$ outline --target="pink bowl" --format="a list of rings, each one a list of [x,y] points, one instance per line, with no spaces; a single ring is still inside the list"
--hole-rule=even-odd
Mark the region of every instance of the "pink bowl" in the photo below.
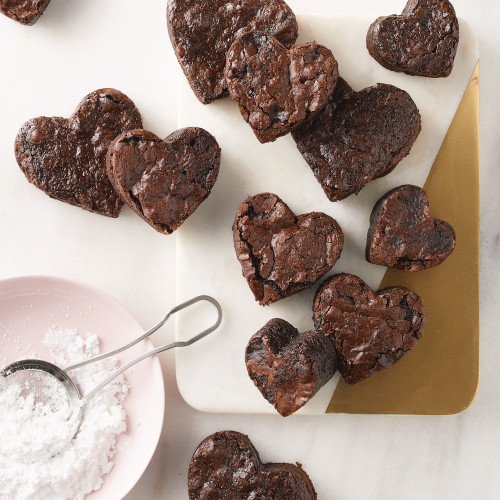
[[[95,288],[81,283],[53,277],[27,276],[0,281],[0,367],[28,356],[51,361],[50,353],[41,343],[50,327],[77,329],[81,334],[94,333],[99,337],[101,352],[107,352],[139,336],[144,331],[133,316],[122,306],[110,296]],[[139,480],[151,459],[156,448],[162,428],[165,404],[163,377],[159,360],[155,357],[144,360],[124,373],[131,389],[125,404],[127,415],[127,431],[119,436],[113,470],[105,476],[102,488],[85,497],[94,500],[124,497]],[[122,363],[152,349],[154,344],[146,340],[116,356]]]

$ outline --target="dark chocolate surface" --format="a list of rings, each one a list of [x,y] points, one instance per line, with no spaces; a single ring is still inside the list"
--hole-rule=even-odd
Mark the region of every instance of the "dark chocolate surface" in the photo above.
[[[114,190],[106,171],[106,155],[108,147],[115,138],[124,131],[142,127],[141,116],[134,104],[127,96],[116,90],[107,88],[94,91],[83,99],[74,113],[69,119],[40,117],[27,121],[18,132],[15,143],[15,153],[17,162],[28,180],[51,197],[102,215],[117,217],[123,205],[122,201]]]
[[[336,370],[336,357],[334,343],[323,334],[312,331],[300,332],[289,323],[282,319],[274,318],[266,323],[250,340],[246,349],[246,365],[249,375],[266,400],[270,402],[282,416],[286,417],[294,413],[311,399],[322,386],[332,377]]]
[[[367,48],[372,57],[387,69],[412,75],[436,78],[448,76],[452,70],[459,40],[459,24],[452,4],[447,0],[409,0],[401,15],[379,17],[370,27],[367,34]]]
[[[0,0],[0,12],[12,19],[24,25],[33,25],[40,17],[50,2],[50,0]]]
[[[193,90],[200,101],[205,104],[228,95],[224,72],[226,61],[226,55],[235,38],[243,32],[249,30],[258,30],[270,33],[289,49],[298,37],[298,30],[296,18],[289,6],[282,0],[169,0],[167,10],[167,18],[170,37],[177,58]]]
[[[338,359],[338,369],[347,383],[354,384],[374,375],[384,369],[390,367],[416,346],[423,333],[426,320],[425,312],[421,299],[412,291],[402,287],[389,288],[375,292],[358,277],[350,274],[337,274],[325,281],[317,291],[313,306],[313,317],[316,330],[331,338],[335,343]]]
[[[109,177],[117,192],[125,202],[155,229],[164,234],[170,234],[184,222],[209,195],[218,175],[220,163],[221,151],[214,137],[202,128],[186,128],[174,132],[163,141],[153,133],[143,130],[134,130],[123,133],[110,146],[107,157],[107,168]]]
[[[312,286],[323,275],[331,269],[340,256],[344,239],[341,228],[334,219],[323,213],[315,212],[295,216],[288,206],[276,195],[271,193],[262,193],[246,199],[239,207],[233,227],[233,235],[236,254],[242,266],[242,271],[257,301],[262,305],[267,305]]]
[[[428,197],[424,190],[416,186],[403,185],[385,194],[375,205],[370,218],[370,226],[367,238],[366,257],[369,262],[397,269],[408,271],[421,271],[441,264],[454,250],[456,241],[456,235],[451,225],[444,221],[432,218],[429,214],[429,202]]]
[[[316,500],[317,496],[311,480],[302,468],[288,463],[273,463],[263,464],[260,460],[258,453],[247,436],[238,432],[230,431],[221,431],[207,437],[197,448],[191,460],[188,473],[188,484],[189,500]]]
[[[337,85],[326,106],[311,120],[298,127],[292,134],[299,150],[317,178],[330,201],[338,201],[360,191],[363,186],[372,180],[389,174],[404,157],[408,155],[421,130],[420,114],[414,102],[407,92],[391,85],[381,84],[356,92],[340,77]]]
[[[250,32],[242,35],[235,40],[227,55],[226,80],[231,97],[237,102],[242,115],[252,128],[259,141],[263,143],[269,142],[288,133],[303,122],[312,118],[318,111],[324,107],[336,84],[338,77],[338,68],[336,60],[329,49],[313,42],[295,46],[288,50],[271,35],[261,32]]]

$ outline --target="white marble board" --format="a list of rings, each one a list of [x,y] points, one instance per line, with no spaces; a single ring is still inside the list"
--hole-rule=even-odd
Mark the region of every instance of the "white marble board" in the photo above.
[[[371,265],[365,261],[364,250],[370,213],[376,200],[393,187],[407,183],[423,185],[478,61],[478,49],[474,35],[466,22],[460,19],[460,41],[454,69],[450,77],[443,79],[429,79],[410,76],[386,70],[370,57],[365,47],[365,36],[373,16],[298,15],[299,42],[316,41],[329,47],[338,60],[340,74],[356,91],[381,82],[395,85],[408,91],[418,106],[422,117],[422,131],[411,152],[390,175],[370,183],[357,195],[335,203],[328,201],[316,179],[298,151],[292,138],[288,135],[271,144],[261,145],[243,120],[234,102],[230,98],[205,106],[199,103],[180,70],[178,89],[178,126],[200,126],[214,134],[223,150],[220,175],[211,195],[177,233],[177,302],[202,293],[213,295],[221,302],[225,318],[220,329],[201,343],[176,352],[176,371],[179,390],[190,405],[202,411],[249,413],[275,413],[273,407],[264,400],[247,375],[244,360],[244,350],[250,336],[274,316],[284,318],[302,331],[312,328],[311,307],[315,288],[300,293],[267,307],[258,306],[241,272],[241,268],[234,251],[231,228],[238,206],[247,196],[266,191],[277,193],[296,214],[320,210],[332,216],[340,223],[346,237],[342,256],[331,272],[350,272],[358,275],[376,289],[380,283],[386,268]],[[338,379],[338,373],[298,414],[324,414]],[[184,340],[203,325],[203,315],[183,314],[177,322],[176,337]]]

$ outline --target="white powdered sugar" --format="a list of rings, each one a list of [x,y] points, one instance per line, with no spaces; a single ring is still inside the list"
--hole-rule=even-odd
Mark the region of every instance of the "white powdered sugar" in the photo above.
[[[81,500],[89,493],[100,488],[104,482],[102,477],[112,469],[117,436],[126,430],[124,404],[128,391],[128,386],[121,375],[91,399],[84,408],[84,417],[77,435],[72,438],[77,427],[74,420],[68,419],[69,409],[63,389],[55,379],[48,380],[46,390],[52,397],[36,404],[32,394],[23,393],[23,384],[8,384],[6,389],[0,392],[0,500],[63,500],[70,499]],[[99,340],[94,334],[85,338],[76,331],[52,329],[47,334],[44,343],[51,351],[55,364],[62,367],[99,354]],[[70,375],[83,394],[88,393],[116,368],[116,360],[107,359],[75,370]]]
[[[0,454],[10,461],[22,463],[39,463],[47,460],[61,451],[70,443],[78,428],[78,412],[71,412],[66,391],[60,382],[51,375],[36,371],[19,371],[9,376],[7,386],[0,394],[0,421],[4,423],[1,434]]]

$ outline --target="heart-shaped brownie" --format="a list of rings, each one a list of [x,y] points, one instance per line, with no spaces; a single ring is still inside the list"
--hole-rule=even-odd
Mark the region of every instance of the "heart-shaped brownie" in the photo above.
[[[338,360],[338,369],[347,383],[354,384],[374,375],[382,370],[391,366],[398,361],[415,346],[422,335],[426,320],[425,312],[421,299],[411,290],[401,287],[389,288],[375,292],[358,277],[350,274],[340,274],[333,276],[324,282],[317,292],[313,303],[313,317],[316,330],[332,338],[335,344]]]
[[[0,0],[0,12],[12,19],[24,25],[33,25],[40,17],[50,2],[50,0]]]
[[[284,320],[276,318],[267,322],[250,340],[246,348],[246,365],[249,375],[266,400],[270,402],[282,416],[286,417],[294,413],[311,399],[316,393],[334,374],[336,370],[336,357],[334,344],[330,339],[320,333],[309,331],[301,333],[289,323]]]
[[[371,263],[407,271],[421,271],[440,264],[454,251],[456,240],[455,231],[451,225],[444,221],[432,218],[429,214],[429,199],[424,190],[416,186],[410,185],[403,185],[385,194],[376,204],[371,214],[366,249],[366,259]]]
[[[435,78],[448,76],[452,70],[459,40],[459,24],[452,4],[447,0],[409,0],[401,15],[395,15],[378,18],[369,28],[366,39],[368,51],[374,59],[387,69],[408,74]]]
[[[124,204],[113,188],[106,172],[106,155],[108,147],[115,138],[124,131],[142,127],[141,116],[134,104],[129,98],[119,91],[107,88],[94,91],[83,99],[73,115],[68,119],[56,117],[39,117],[30,120],[23,125],[16,138],[15,145],[16,160],[28,180],[51,197],[102,215],[117,217]]]
[[[356,92],[340,77],[337,85],[326,106],[310,121],[304,123],[292,133],[299,150],[311,168],[330,201],[338,201],[360,191],[363,186],[372,180],[386,175],[391,172],[404,157],[408,155],[421,130],[420,114],[409,94],[403,90],[388,84],[379,84]]]
[[[298,35],[297,21],[293,12],[283,0],[169,0],[167,10],[168,29],[173,47],[178,60],[193,90],[200,101],[205,104],[228,95],[224,73],[227,52],[236,37],[243,32],[249,30],[258,30],[270,33],[287,47],[292,47]]]
[[[314,42],[295,46],[288,50],[282,44],[269,34],[261,32],[250,32],[242,35],[236,39],[227,54],[226,79],[230,95],[238,104],[241,114],[248,123],[261,143],[269,142],[290,132],[306,120],[310,119],[325,106],[337,82],[338,76],[338,65],[333,55],[329,49]]]
[[[233,227],[233,236],[236,253],[242,267],[242,271],[257,301],[262,305],[267,305],[311,287],[322,276],[331,269],[339,257],[343,246],[344,238],[341,228],[335,220],[324,213],[316,212],[296,216],[290,209],[277,195],[270,193],[262,193],[246,199],[239,207]]]
[[[125,132],[115,139],[109,148],[107,156],[108,175],[116,191],[127,204],[155,229],[164,234],[170,234],[184,222],[209,195],[218,175],[220,163],[221,151],[216,139],[204,129],[191,127],[178,130],[170,135],[163,141],[153,133],[145,130],[134,130]]]
[[[287,463],[271,463],[263,464],[256,449],[246,435],[233,431],[221,431],[208,436],[197,448],[192,457],[188,472],[188,491],[190,500],[247,500],[251,499],[274,500],[316,500],[317,496],[313,485],[309,477],[301,467]]]

